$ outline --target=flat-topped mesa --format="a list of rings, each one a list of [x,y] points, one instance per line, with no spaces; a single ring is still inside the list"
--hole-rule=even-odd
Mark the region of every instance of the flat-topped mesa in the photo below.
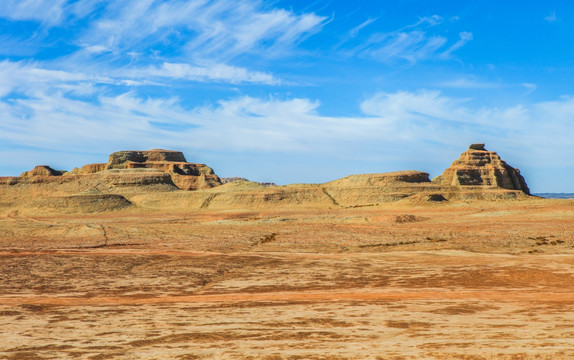
[[[430,181],[428,173],[420,171],[410,170],[402,171],[374,174],[368,174],[350,175],[343,178],[332,181],[324,184],[330,186],[364,186],[368,187],[379,186],[387,186],[398,183],[429,183]]]
[[[120,151],[111,154],[106,169],[130,169],[143,168],[156,169],[170,174],[173,182],[176,186],[183,190],[194,190],[208,188],[221,185],[221,181],[211,168],[206,165],[187,162],[183,152],[159,149],[154,149],[147,151]]]
[[[518,190],[530,195],[528,187],[519,170],[510,166],[504,161],[500,157],[496,152],[486,150],[483,144],[471,144],[468,149],[443,172],[443,174],[432,180],[434,183],[459,187],[470,186],[495,187],[510,190]]]
[[[110,154],[107,169],[113,169],[130,168],[129,163],[164,162],[171,162],[188,163],[182,152],[159,149],[155,149],[147,151],[120,151]]]

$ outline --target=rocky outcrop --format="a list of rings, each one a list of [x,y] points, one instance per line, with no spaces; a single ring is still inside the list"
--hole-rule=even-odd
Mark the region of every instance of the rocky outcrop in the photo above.
[[[459,187],[467,187],[500,188],[510,190],[518,190],[530,195],[528,187],[519,170],[510,166],[504,161],[500,157],[496,152],[486,150],[483,144],[472,144],[466,151],[443,172],[443,174],[432,180],[437,184]]]
[[[112,153],[109,157],[109,160],[107,165],[108,169],[113,169],[128,168],[131,163],[149,163],[153,162],[162,163],[170,162],[187,163],[186,159],[182,152],[159,149],[155,149],[147,151],[120,151]]]
[[[225,184],[240,181],[249,181],[248,179],[241,177],[229,177],[225,178],[220,178],[222,184]]]
[[[108,163],[98,163],[85,165],[80,168],[75,168],[69,172],[55,170],[45,165],[38,166],[20,175],[23,178],[34,178],[36,183],[41,180],[49,182],[51,180],[42,180],[45,176],[56,177],[63,175],[72,176],[97,175],[103,177],[107,183],[111,182],[113,186],[133,186],[157,184],[169,184],[183,190],[191,190],[206,189],[221,185],[221,181],[211,168],[204,164],[188,163],[182,152],[158,149],[146,151],[121,151],[110,154]],[[16,178],[6,179],[2,182],[13,183],[22,183],[21,179]],[[154,170],[146,172],[142,170]]]
[[[247,182],[251,182],[251,181],[245,178],[241,177],[228,177],[226,178],[220,178],[222,184],[224,184],[236,182],[240,181]],[[278,184],[271,182],[255,182],[258,184],[264,186],[275,186]]]
[[[29,171],[24,172],[19,176],[21,177],[25,177],[46,176],[60,176],[66,172],[62,170],[55,170],[52,168],[46,165],[38,165],[33,169]]]
[[[401,171],[375,174],[370,174],[350,175],[343,178],[326,183],[325,185],[332,187],[351,186],[386,186],[395,183],[429,183],[430,181],[428,173],[414,170],[409,170],[405,171]]]
[[[143,168],[160,170],[170,175],[174,184],[179,188],[183,190],[193,190],[209,188],[221,185],[219,177],[214,173],[213,169],[204,164],[188,163],[182,152],[158,149],[146,151],[123,151],[112,153],[109,158],[109,161],[106,167],[107,170],[116,169],[132,169]]]
[[[77,213],[87,213],[106,212],[123,210],[133,205],[124,196],[116,194],[75,194],[75,195],[56,197],[37,198],[33,202],[33,206],[40,210],[45,210],[50,212]]]
[[[96,163],[94,164],[89,164],[85,165],[80,168],[79,174],[85,175],[89,174],[93,174],[98,172],[103,171],[107,168],[107,164],[105,163]]]

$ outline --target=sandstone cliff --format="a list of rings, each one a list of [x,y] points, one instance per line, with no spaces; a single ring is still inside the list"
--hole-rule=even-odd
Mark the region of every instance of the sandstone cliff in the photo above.
[[[182,152],[158,149],[146,151],[121,151],[110,154],[108,163],[99,163],[85,165],[80,168],[76,168],[69,172],[55,170],[48,166],[44,165],[37,166],[32,170],[22,173],[19,178],[13,178],[8,182],[17,183],[27,183],[22,178],[34,178],[31,182],[38,183],[57,180],[44,179],[45,176],[55,177],[64,175],[66,176],[97,175],[103,178],[103,182],[118,186],[160,184],[172,184],[183,190],[194,190],[210,188],[221,185],[221,181],[211,168],[204,164],[188,163]],[[145,172],[145,169],[155,170]],[[135,171],[139,168],[143,171]],[[157,174],[158,171],[164,174]],[[60,182],[68,182],[63,180]]]

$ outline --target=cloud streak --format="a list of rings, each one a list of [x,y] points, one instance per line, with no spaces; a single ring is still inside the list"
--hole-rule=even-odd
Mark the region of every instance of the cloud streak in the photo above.
[[[270,7],[259,0],[221,0],[217,1],[195,0],[127,0],[118,2],[106,0],[53,1],[39,0],[16,1],[8,0],[0,4],[0,16],[16,21],[34,21],[39,23],[44,42],[55,41],[69,49],[61,56],[20,68],[21,79],[26,83],[40,81],[24,79],[25,71],[29,75],[37,69],[61,70],[65,73],[83,74],[84,78],[99,78],[105,76],[121,84],[136,84],[147,75],[151,77],[182,80],[193,82],[227,82],[231,84],[251,83],[269,85],[278,85],[283,83],[271,73],[234,64],[236,58],[244,56],[242,63],[253,67],[253,62],[245,59],[275,58],[290,55],[301,41],[320,30],[325,23],[326,18],[312,13],[297,14],[288,10]],[[0,40],[9,46],[11,53],[32,54],[42,49],[34,34],[27,34],[28,38],[17,38],[13,36],[3,36]],[[74,31],[67,44],[61,44],[62,39],[49,38],[57,32],[51,29],[60,26],[59,31]],[[64,30],[61,26],[65,21],[70,30]],[[12,85],[3,84],[4,92]],[[90,20],[78,21],[85,18]]]
[[[434,15],[429,17],[422,17],[416,22],[393,31],[387,32],[378,32],[372,33],[360,45],[347,50],[347,55],[352,56],[359,56],[371,58],[384,63],[391,63],[399,61],[405,62],[409,65],[413,65],[420,61],[432,59],[450,59],[455,51],[459,49],[472,40],[473,36],[471,32],[460,32],[458,41],[448,47],[449,40],[446,36],[441,35],[437,32],[433,33],[435,27],[443,23],[444,19],[438,15]],[[352,30],[346,41],[357,37],[360,31],[375,20],[368,20]]]
[[[128,49],[146,54],[153,49],[158,55],[163,56],[168,44],[179,48],[178,56],[191,58],[197,61],[207,59],[220,61],[227,61],[242,54],[253,53],[266,56],[283,54],[289,49],[310,35],[320,30],[327,18],[310,13],[298,15],[283,9],[265,9],[260,1],[239,0],[237,1],[223,0],[212,2],[201,0],[171,0],[160,2],[149,0],[128,0],[111,3],[106,7],[104,14],[80,37],[79,42],[85,49],[104,49],[113,54],[120,54]]]
[[[64,7],[66,3],[66,0],[3,0],[0,4],[0,17],[15,20],[28,20],[40,22],[49,27],[59,25],[64,17]]]
[[[153,66],[141,69],[135,69],[125,72],[124,75],[133,78],[149,79],[155,77],[196,81],[220,81],[234,84],[247,83],[273,85],[279,85],[281,81],[268,73],[246,70],[248,69],[222,64],[214,64],[206,66],[194,66],[183,63],[170,63],[166,62],[158,66]]]

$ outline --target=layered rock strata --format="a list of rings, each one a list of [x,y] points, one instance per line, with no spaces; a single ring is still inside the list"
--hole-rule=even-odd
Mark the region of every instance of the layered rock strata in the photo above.
[[[170,175],[174,184],[179,188],[183,190],[193,190],[209,188],[221,185],[221,181],[211,168],[204,164],[188,163],[182,152],[158,149],[147,151],[123,151],[112,153],[107,164],[106,169],[131,169],[144,168],[160,170]]]
[[[443,174],[432,180],[437,184],[448,185],[458,187],[464,187],[475,186],[487,188],[497,187],[510,190],[518,190],[530,195],[528,187],[519,170],[509,165],[504,161],[500,157],[496,152],[486,150],[483,144],[471,144],[468,149],[443,172]]]
[[[104,182],[116,186],[132,186],[171,183],[181,190],[194,190],[210,188],[221,185],[220,179],[209,166],[202,164],[188,163],[182,152],[158,149],[146,151],[123,151],[112,153],[109,157],[108,163],[100,163],[84,165],[80,168],[76,168],[69,172],[55,170],[45,165],[36,166],[33,170],[22,173],[20,177],[11,179],[9,183],[37,183],[55,181],[55,179],[43,179],[48,177],[95,175],[102,177]],[[29,182],[19,178],[30,178]],[[147,169],[151,171],[143,171]]]
[[[47,176],[60,176],[66,173],[66,171],[60,170],[55,170],[50,167],[46,165],[38,165],[33,169],[29,171],[24,172],[19,176],[22,177]]]
[[[131,209],[163,210],[242,209],[303,207],[328,209],[352,207],[375,206],[393,202],[401,202],[411,204],[435,204],[459,200],[505,200],[529,198],[529,190],[519,171],[507,164],[494,152],[485,150],[484,144],[473,144],[441,175],[430,182],[428,173],[413,170],[385,173],[352,175],[322,184],[296,184],[280,186],[252,182],[241,179],[226,179],[224,186],[208,165],[188,163],[181,152],[162,150],[138,151],[124,151],[111,154],[108,163],[86,165],[67,173],[42,165],[17,177],[0,178],[0,213],[16,209],[20,211],[27,209],[31,212],[92,212]]]

